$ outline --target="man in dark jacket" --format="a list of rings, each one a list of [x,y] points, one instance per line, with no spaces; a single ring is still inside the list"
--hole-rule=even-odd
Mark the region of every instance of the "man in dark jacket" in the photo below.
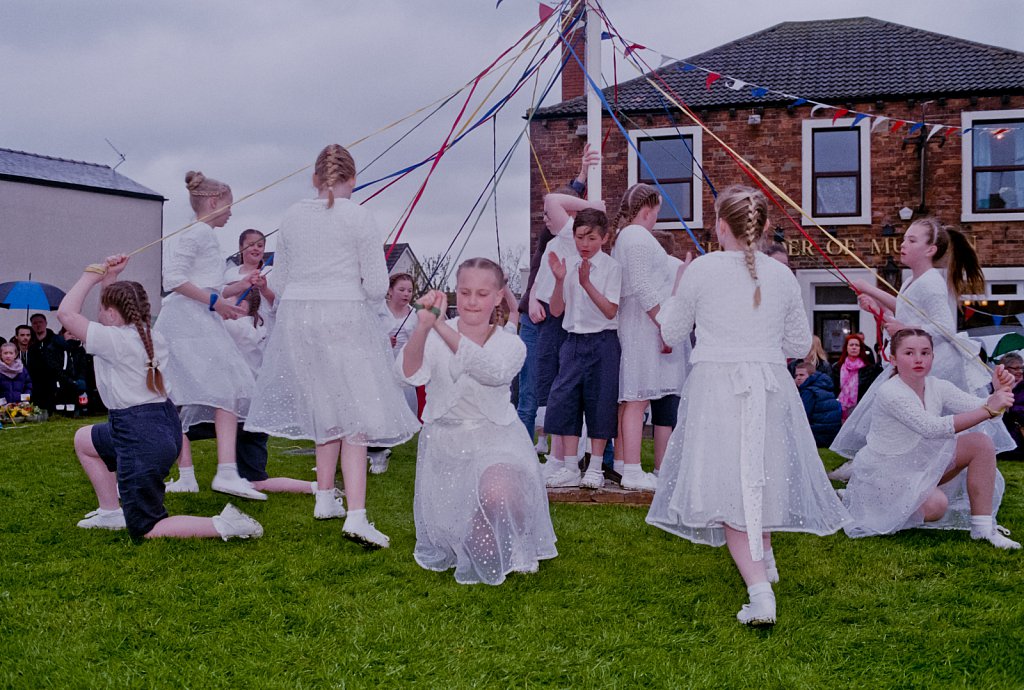
[[[836,436],[842,424],[842,408],[833,391],[831,378],[817,371],[810,365],[802,362],[795,367],[795,381],[818,448],[828,448]]]
[[[32,402],[52,414],[55,410],[56,405],[65,403],[64,399],[58,400],[59,392],[70,383],[65,373],[70,366],[70,359],[67,355],[65,340],[48,328],[47,317],[39,312],[31,316],[30,323],[32,331],[32,337],[28,352],[28,370],[33,383]]]

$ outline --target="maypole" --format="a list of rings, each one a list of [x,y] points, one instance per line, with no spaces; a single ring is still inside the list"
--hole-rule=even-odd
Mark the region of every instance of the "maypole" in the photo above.
[[[601,21],[596,8],[588,1],[585,6],[585,71],[593,78],[596,83],[600,83],[602,42],[601,37]],[[587,88],[587,141],[591,151],[601,154],[602,106],[600,96],[595,89]],[[595,201],[602,199],[602,180],[601,165],[593,165],[589,167],[587,183],[588,200]],[[583,84],[586,88],[586,79]]]

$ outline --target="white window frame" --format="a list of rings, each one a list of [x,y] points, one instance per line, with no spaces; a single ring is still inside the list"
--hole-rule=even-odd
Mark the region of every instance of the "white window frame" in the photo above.
[[[691,229],[700,229],[704,228],[703,211],[703,176],[700,171],[704,164],[702,156],[702,145],[703,129],[695,126],[638,129],[628,130],[628,135],[634,146],[628,146],[627,183],[630,187],[638,181],[638,167],[639,163],[635,146],[639,149],[639,139],[676,138],[682,136],[691,136],[694,161],[691,194],[691,206],[693,210],[693,220],[686,223]],[[673,230],[681,230],[685,226],[677,220],[658,222],[654,229]]]
[[[876,331],[874,327],[873,314],[860,308],[859,304],[820,304],[816,302],[816,296],[815,287],[820,286],[843,286],[847,284],[836,278],[828,269],[797,269],[794,273],[801,290],[801,295],[809,325],[813,328],[815,312],[851,311],[859,311],[861,328],[865,338],[865,344],[873,348],[876,344]],[[865,269],[847,269],[843,272],[852,281],[862,280],[873,283],[875,277],[872,271]]]
[[[853,126],[853,118],[839,118],[833,123],[830,119],[821,118],[817,119],[805,119],[802,123],[802,204],[804,211],[812,218],[803,217],[803,225],[823,224],[828,225],[871,225],[871,196],[872,162],[871,157],[870,118],[866,118],[856,125],[860,135],[861,186],[860,191],[860,202],[861,214],[854,216],[829,216],[817,218],[813,217],[814,208],[812,183],[813,163],[813,132],[818,129],[833,129]]]
[[[962,209],[961,222],[991,222],[1024,220],[1024,211],[999,213],[980,213],[974,212],[972,195],[974,190],[973,169],[973,144],[976,133],[973,131],[961,137],[962,157]],[[976,121],[1008,119],[1019,119],[1024,120],[1024,109],[1012,109],[1010,110],[976,111],[961,113],[961,124],[964,129],[973,127]]]

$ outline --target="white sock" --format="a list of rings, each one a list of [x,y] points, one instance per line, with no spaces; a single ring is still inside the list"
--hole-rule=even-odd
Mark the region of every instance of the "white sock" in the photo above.
[[[986,537],[992,533],[994,529],[994,521],[992,515],[971,515],[971,536],[977,538]]]
[[[592,473],[596,474],[603,473],[603,458],[592,455],[589,461],[587,468],[587,473]]]
[[[556,458],[552,458],[549,454],[547,462],[551,467],[551,472],[556,472],[563,468],[567,466],[564,460]]]
[[[179,467],[179,481],[195,482],[195,470],[193,465],[188,467]]]
[[[224,463],[222,464],[218,464],[216,474],[220,477],[227,479],[233,479],[240,478],[238,472],[236,463]]]
[[[321,500],[321,497],[326,500],[333,500],[334,496],[334,489],[321,490],[317,489],[314,491],[318,501]]]
[[[631,463],[629,464],[625,464],[621,473],[623,477],[637,477],[643,474],[641,463]]]
[[[614,460],[613,465],[614,471],[621,475],[624,471],[624,465],[625,467],[624,461],[620,460]]]
[[[119,508],[113,510],[109,510],[101,508],[98,508],[98,515],[112,515],[121,514],[123,511],[123,509],[119,507]]]
[[[357,524],[367,524],[366,509],[360,509],[358,510],[349,510],[345,522],[345,526]]]
[[[774,595],[771,584],[767,582],[762,582],[750,586],[747,588],[751,603],[757,603],[761,600],[770,599],[774,601]]]

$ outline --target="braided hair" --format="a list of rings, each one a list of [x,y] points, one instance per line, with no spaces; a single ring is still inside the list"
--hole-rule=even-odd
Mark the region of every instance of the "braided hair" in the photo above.
[[[634,222],[641,209],[657,207],[661,202],[661,197],[655,188],[644,183],[637,183],[627,189],[620,203],[620,208],[614,224],[614,231],[609,245],[613,245],[619,230]]]
[[[338,183],[347,181],[355,176],[356,170],[354,159],[346,148],[338,144],[330,144],[321,151],[316,160],[314,171],[319,183],[319,190],[326,189],[328,198],[327,208],[332,208],[335,200],[333,188]]]
[[[718,219],[724,221],[735,238],[743,243],[744,257],[748,271],[754,283],[753,303],[756,308],[761,303],[761,289],[756,267],[756,254],[763,231],[768,219],[768,206],[766,198],[761,191],[745,186],[733,185],[722,191],[717,198],[715,206]]]
[[[190,171],[185,174],[185,181],[189,194],[189,201],[193,210],[197,215],[206,210],[203,208],[207,199],[220,197],[231,192],[230,187],[226,184],[205,176],[202,172]]]
[[[159,362],[155,358],[151,327],[151,312],[148,296],[143,286],[136,281],[117,281],[103,288],[100,297],[102,307],[115,309],[122,317],[127,325],[135,327],[144,346],[147,356],[147,372],[146,379],[147,387],[151,392],[166,396],[162,373],[159,369]]]

